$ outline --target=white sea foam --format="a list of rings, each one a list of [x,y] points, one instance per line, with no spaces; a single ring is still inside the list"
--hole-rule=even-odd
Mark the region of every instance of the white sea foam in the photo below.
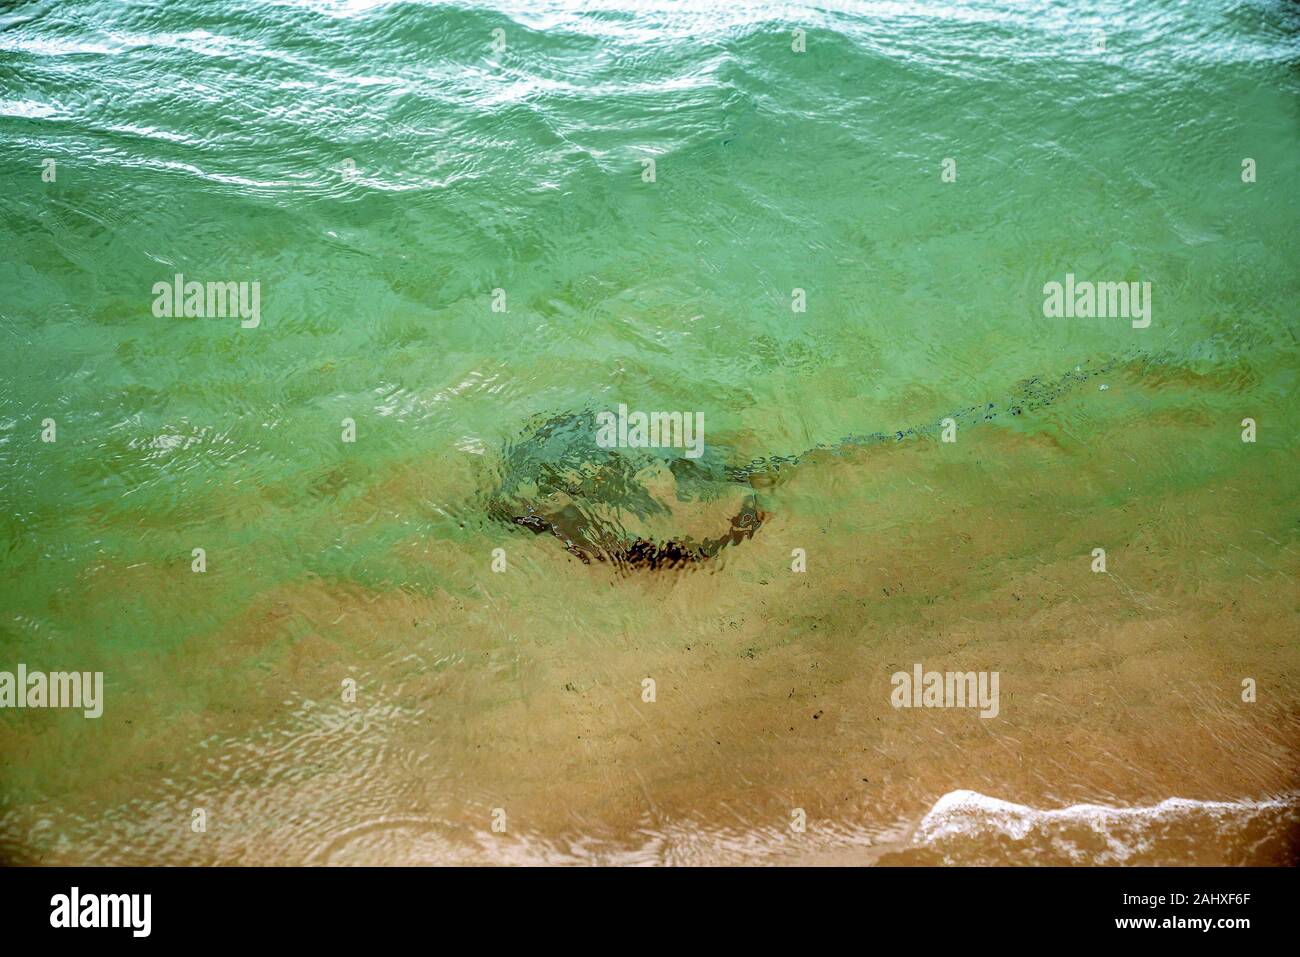
[[[1088,803],[1045,809],[999,799],[971,790],[955,790],[944,795],[929,809],[912,834],[912,845],[928,845],[958,861],[968,856],[956,851],[1002,837],[1021,844],[1027,862],[1046,862],[1059,857],[1074,863],[1113,863],[1136,862],[1151,852],[1164,859],[1179,856],[1179,846],[1213,835],[1220,840],[1243,835],[1248,828],[1257,828],[1264,839],[1293,824],[1300,813],[1300,792],[1260,800],[1208,801],[1171,797],[1152,805],[1116,806]]]

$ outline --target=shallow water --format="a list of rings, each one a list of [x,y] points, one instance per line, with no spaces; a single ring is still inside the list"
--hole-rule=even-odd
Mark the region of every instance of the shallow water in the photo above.
[[[1296,341],[1300,18],[1288,3],[1107,0],[1063,7],[1003,2],[956,4],[214,3],[183,0],[160,7],[20,2],[0,15],[0,364],[0,668],[104,671],[105,715],[0,709],[0,858],[22,862],[1005,861],[1295,863],[1298,774]],[[488,513],[530,421],[617,405],[702,414],[708,453],[731,465],[825,449],[755,481],[763,528],[704,564],[650,572],[591,562]],[[692,499],[663,471],[642,474],[659,509],[580,512],[656,540],[718,534],[736,509],[735,487]],[[891,708],[890,676],[915,664],[1001,673],[1001,713]],[[1151,320],[1045,318],[1043,286],[1066,277],[1152,283]],[[260,320],[156,317],[154,283],[186,279],[260,282]],[[963,792],[977,792],[1016,827],[927,827]],[[1024,820],[1080,805],[1113,809],[1104,841]],[[1233,804],[1252,824],[1206,832],[1206,814],[1127,815],[1174,800]],[[1075,370],[1105,370],[1011,415],[1031,376],[1054,382]],[[957,442],[941,442],[934,424],[959,419]]]

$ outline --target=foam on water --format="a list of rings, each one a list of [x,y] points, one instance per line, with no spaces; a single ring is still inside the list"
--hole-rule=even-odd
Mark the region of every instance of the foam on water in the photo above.
[[[1083,803],[1056,808],[1038,808],[963,789],[944,794],[917,825],[910,843],[942,857],[945,863],[1113,864],[1190,862],[1191,847],[1199,844],[1224,848],[1241,846],[1242,836],[1250,832],[1252,842],[1287,842],[1300,817],[1300,793],[1294,792],[1261,800],[1221,801],[1170,797],[1151,805],[1123,806]]]

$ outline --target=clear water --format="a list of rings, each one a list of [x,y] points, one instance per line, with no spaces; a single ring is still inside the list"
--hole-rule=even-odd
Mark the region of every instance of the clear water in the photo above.
[[[0,666],[105,672],[105,716],[0,710],[0,856],[19,861],[753,860],[906,844],[942,795],[967,789],[1029,807],[1157,805],[1168,797],[1274,808],[1297,788],[1296,343],[1300,17],[1288,3],[1154,0],[851,4],[179,2],[157,5],[17,3],[0,14],[0,564]],[[1108,369],[1024,416],[966,421],[952,446],[928,435],[824,457],[763,488],[764,529],[699,569],[622,574],[486,514],[507,448],[533,418],[615,406],[703,413],[708,443],[734,464],[932,423],[957,410],[1013,400],[1023,379]],[[1001,670],[1006,699],[1000,720],[889,707],[889,674],[912,664]],[[1065,278],[1152,283],[1152,320],[1044,318],[1043,285]],[[155,317],[153,288],[174,277],[261,283],[261,320]],[[1199,854],[1230,861],[1293,860],[1294,813],[1268,833]],[[665,493],[655,536],[726,520]],[[1109,575],[1089,572],[1092,548],[1108,548]],[[1003,853],[974,839],[957,860]],[[810,813],[806,835],[788,830],[793,807]],[[1247,675],[1263,689],[1254,705],[1239,700]],[[807,551],[809,572],[791,572],[791,549]],[[1257,442],[1240,441],[1242,418],[1258,421]]]

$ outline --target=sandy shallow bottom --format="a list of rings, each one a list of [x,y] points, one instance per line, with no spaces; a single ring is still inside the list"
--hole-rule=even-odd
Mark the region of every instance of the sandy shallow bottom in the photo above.
[[[831,456],[765,490],[766,526],[711,569],[621,576],[605,565],[583,566],[549,539],[503,530],[453,543],[411,539],[398,548],[403,561],[432,564],[448,585],[437,592],[312,580],[265,588],[222,630],[111,671],[112,706],[97,723],[50,712],[0,724],[4,760],[0,856],[12,863],[364,864],[383,863],[1094,863],[1293,864],[1300,860],[1300,698],[1294,501],[1284,480],[1296,467],[1290,450],[1241,445],[1232,426],[1187,409],[1094,425],[1086,441],[1052,424],[977,430],[953,446],[918,441]],[[920,662],[928,670],[999,671],[1001,699],[996,719],[962,709],[893,709],[889,676]],[[86,614],[104,609],[123,586],[185,603],[171,570],[145,567],[85,576]],[[426,494],[424,469],[399,469],[374,494],[414,500]],[[490,573],[491,548],[507,548],[508,571]],[[1094,547],[1107,548],[1108,572],[1089,570]],[[794,548],[807,551],[807,572],[790,570]],[[345,679],[357,681],[356,703],[340,700]],[[1258,700],[1242,701],[1243,679],[1255,679]],[[645,678],[655,679],[656,701],[641,699]],[[1077,399],[1073,422],[1100,399]],[[206,812],[206,831],[192,830],[194,809]]]

